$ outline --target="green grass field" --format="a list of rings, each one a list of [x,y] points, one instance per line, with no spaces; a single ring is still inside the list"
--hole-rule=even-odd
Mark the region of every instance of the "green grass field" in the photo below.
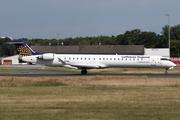
[[[180,79],[170,78],[157,78],[137,77],[113,76],[95,76],[93,77],[33,77],[35,78],[27,77],[0,77],[0,119],[6,120],[17,119],[23,120],[25,119],[36,120],[34,119],[43,120],[62,120],[82,120],[86,119],[95,120],[153,120],[180,120]]]
[[[0,69],[0,74],[11,74],[24,73],[29,73],[27,72],[18,70],[14,70],[4,69]]]

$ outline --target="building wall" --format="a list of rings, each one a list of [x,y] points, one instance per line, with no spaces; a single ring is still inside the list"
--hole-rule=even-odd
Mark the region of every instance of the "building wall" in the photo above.
[[[10,65],[8,62],[8,61],[12,61],[12,65],[20,64],[19,63],[19,59],[18,61],[19,55],[14,55],[16,56],[13,56],[2,58],[2,62],[1,60],[2,66],[3,64]],[[8,63],[5,63],[6,62]]]
[[[145,48],[145,55],[150,55],[161,56],[165,57],[169,59],[170,58],[169,55],[169,49],[167,48]]]

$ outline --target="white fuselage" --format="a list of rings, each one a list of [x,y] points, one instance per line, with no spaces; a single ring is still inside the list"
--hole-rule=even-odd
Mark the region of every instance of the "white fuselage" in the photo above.
[[[175,64],[168,60],[161,59],[164,57],[158,56],[139,55],[98,55],[80,54],[53,54],[53,59],[43,59],[39,59],[38,55],[23,57],[22,58],[23,61],[34,63],[47,66],[61,67],[65,67],[78,69],[87,68],[85,69],[90,69],[97,68],[95,69],[114,67],[121,67],[140,68],[170,68],[176,66]]]

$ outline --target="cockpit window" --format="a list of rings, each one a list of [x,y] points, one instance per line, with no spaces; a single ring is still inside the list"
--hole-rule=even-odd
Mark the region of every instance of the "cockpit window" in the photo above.
[[[168,60],[167,58],[161,58],[161,60],[165,61],[169,61]]]

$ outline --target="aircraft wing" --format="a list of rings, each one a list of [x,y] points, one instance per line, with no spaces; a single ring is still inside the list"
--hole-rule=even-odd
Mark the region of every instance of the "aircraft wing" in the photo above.
[[[96,69],[103,68],[107,68],[107,66],[103,65],[89,64],[83,64],[77,63],[79,64],[73,64],[67,63],[64,61],[59,57],[58,59],[59,59],[64,66],[64,67],[68,66],[66,67],[72,68],[76,68],[80,69],[84,68],[89,69]]]
[[[70,64],[71,66],[79,68],[79,69],[82,68],[96,69],[100,68],[101,67],[97,65],[87,64]]]
[[[68,64],[64,62],[61,58],[58,58],[61,62],[63,65],[68,65]]]

